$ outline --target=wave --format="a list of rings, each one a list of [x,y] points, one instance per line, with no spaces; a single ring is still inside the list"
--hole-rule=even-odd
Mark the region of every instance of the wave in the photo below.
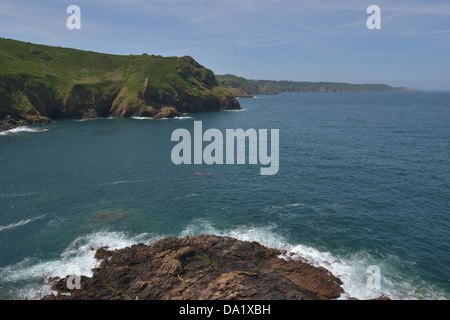
[[[344,300],[352,297],[363,300],[376,298],[383,295],[395,300],[402,299],[410,300],[417,299],[449,299],[445,292],[423,281],[415,281],[402,277],[401,270],[397,270],[387,261],[378,261],[368,253],[364,252],[343,255],[335,254],[306,245],[290,243],[284,236],[280,234],[276,224],[261,226],[244,225],[228,229],[218,229],[210,221],[203,219],[194,219],[176,236],[180,237],[197,235],[201,233],[232,237],[244,241],[256,241],[267,247],[283,250],[287,253],[279,256],[285,259],[300,259],[318,267],[323,267],[342,280],[345,293],[339,298]],[[148,234],[131,235],[123,232],[99,231],[76,239],[64,250],[59,259],[47,261],[36,261],[28,258],[19,263],[0,269],[0,283],[11,283],[10,287],[17,287],[7,294],[17,299],[22,299],[26,296],[30,299],[37,299],[52,292],[49,285],[38,284],[51,277],[65,277],[73,273],[77,269],[80,275],[92,276],[92,269],[98,266],[100,262],[94,258],[96,248],[107,246],[113,250],[127,247],[138,243],[151,244],[160,239],[174,235]],[[380,267],[382,273],[381,290],[367,289],[367,267],[374,264]]]
[[[15,229],[15,228],[26,225],[32,222],[42,219],[45,216],[40,216],[35,218],[22,220],[18,222],[14,223],[4,226],[0,226],[0,232],[7,230]]]
[[[50,278],[57,277],[63,278],[69,275],[83,275],[88,277],[92,277],[92,269],[98,267],[101,262],[94,258],[95,254],[95,249],[106,246],[113,250],[124,248],[139,243],[150,244],[162,237],[153,237],[147,234],[140,234],[133,237],[121,232],[100,231],[95,233],[79,237],[72,242],[62,253],[59,259],[47,261],[38,261],[28,258],[16,264],[5,267],[0,269],[0,282],[4,285],[8,285],[14,288],[7,294],[14,299],[39,299],[48,294],[54,293],[46,280]]]
[[[133,116],[135,117],[131,117],[131,119],[144,120],[153,120],[153,118],[151,117],[145,117]]]
[[[121,184],[136,183],[140,183],[146,181],[144,180],[131,180],[133,181],[125,180],[118,180],[120,181],[116,181],[107,183],[103,183],[100,185],[117,185]]]
[[[90,118],[76,119],[75,122],[81,122],[90,121],[104,119],[100,117],[93,117],[95,118]]]
[[[242,109],[234,110],[223,110],[223,112],[242,112],[247,110],[244,108],[240,108]]]
[[[383,295],[395,300],[418,300],[425,299],[440,300],[449,299],[448,295],[442,290],[419,279],[405,279],[400,270],[395,269],[388,261],[380,261],[365,251],[351,254],[341,255],[335,254],[302,244],[293,244],[277,232],[277,224],[271,224],[263,227],[246,225],[231,229],[219,230],[206,220],[199,219],[185,228],[179,236],[192,235],[203,233],[232,237],[244,241],[256,241],[267,247],[283,250],[287,253],[279,257],[286,259],[300,259],[318,267],[323,267],[342,280],[345,293],[340,297],[341,301],[351,297],[363,300],[374,299]],[[367,284],[367,268],[372,265],[378,265],[381,270],[381,289],[368,289]]]
[[[180,120],[189,119],[193,119],[193,117],[188,116],[185,116],[181,117],[175,117],[172,119]]]
[[[32,133],[41,132],[45,132],[49,130],[50,129],[42,128],[33,128],[26,126],[20,126],[6,131],[0,132],[0,135],[6,135],[19,133],[28,132]]]
[[[181,117],[165,118],[161,118],[157,120],[179,120],[190,119],[194,119],[191,117],[187,116],[183,116]]]
[[[158,120],[166,120],[177,119],[181,120],[186,119],[193,119],[192,117],[188,116],[183,116],[179,117],[167,118],[162,118]],[[154,118],[150,117],[142,117],[134,116],[136,117],[131,117],[131,119],[144,120],[154,120]]]

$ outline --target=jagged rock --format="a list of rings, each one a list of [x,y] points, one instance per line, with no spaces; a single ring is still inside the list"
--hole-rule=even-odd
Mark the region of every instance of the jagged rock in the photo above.
[[[175,109],[166,107],[167,108],[164,108],[159,112],[155,115],[154,114],[153,119],[169,119],[183,116],[183,114],[179,112]]]
[[[169,237],[156,242],[149,246],[140,244],[111,252],[104,247],[96,250],[96,259],[103,259],[99,267],[93,270],[93,277],[81,277],[81,289],[72,291],[66,288],[67,278],[56,280],[52,287],[58,294],[44,297],[44,299],[73,299],[77,300],[104,299],[112,300],[132,298],[142,300],[150,299],[163,300],[179,299],[212,300],[247,299],[278,300],[295,299],[310,300],[337,299],[344,291],[341,286],[342,282],[325,269],[312,266],[302,261],[278,257],[283,253],[279,250],[265,247],[256,242],[240,241],[236,239],[202,234],[197,236],[178,238]]]
[[[5,131],[11,130],[11,129],[15,128],[15,125],[10,123],[9,121],[0,121],[0,132]]]

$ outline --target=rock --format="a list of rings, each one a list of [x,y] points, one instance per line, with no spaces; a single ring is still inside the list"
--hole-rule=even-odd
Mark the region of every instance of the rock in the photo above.
[[[34,116],[36,117],[28,117],[23,121],[27,124],[34,125],[43,124],[47,124],[54,123],[54,121],[47,117],[37,116],[38,117]]]
[[[165,107],[159,112],[157,114],[153,116],[153,119],[171,119],[176,117],[180,117],[184,116],[183,114],[179,112],[174,108],[169,107]]]
[[[109,248],[107,247],[102,247],[97,249],[94,257],[98,260],[105,260],[110,258],[112,254],[112,252],[107,250]]]
[[[5,131],[11,130],[12,129],[16,127],[16,126],[12,124],[8,121],[0,121],[0,132]]]
[[[374,300],[387,300],[385,301],[392,300],[390,298],[384,295],[381,296],[375,299],[371,299]]]
[[[66,288],[67,278],[56,281],[52,287],[58,294],[45,296],[44,299],[105,300],[127,299],[152,300],[190,299],[201,300],[259,299],[264,300],[322,300],[339,298],[344,291],[341,286],[342,282],[325,269],[312,266],[302,261],[278,257],[283,253],[279,250],[265,247],[256,242],[241,241],[231,238],[201,234],[197,236],[178,238],[169,237],[156,242],[149,246],[141,244],[118,250],[110,251],[105,247],[97,249],[95,257],[102,260],[100,267],[93,270],[93,277],[81,277],[81,289],[72,291]]]

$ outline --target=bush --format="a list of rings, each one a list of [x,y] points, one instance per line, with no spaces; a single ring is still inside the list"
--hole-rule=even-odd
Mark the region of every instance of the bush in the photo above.
[[[47,61],[53,60],[52,59],[52,58],[47,52],[43,52],[41,56],[41,58]]]
[[[34,55],[39,55],[40,53],[40,51],[34,47],[30,48],[29,52]]]

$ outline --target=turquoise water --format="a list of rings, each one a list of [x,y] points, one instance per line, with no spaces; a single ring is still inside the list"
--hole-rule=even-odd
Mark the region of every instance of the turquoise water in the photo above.
[[[38,298],[49,291],[43,280],[50,276],[66,276],[74,265],[86,276],[96,264],[91,248],[103,245],[118,248],[141,242],[150,243],[164,237],[208,233],[258,241],[268,246],[289,250],[306,258],[312,263],[326,267],[341,278],[348,295],[364,299],[384,294],[396,299],[449,299],[450,292],[450,93],[424,92],[420,93],[290,93],[239,100],[245,111],[189,114],[189,118],[166,120],[134,119],[101,119],[85,121],[64,120],[51,124],[24,128],[0,134],[0,299]],[[174,129],[185,128],[192,132],[195,120],[203,122],[203,129],[216,128],[225,133],[225,129],[280,129],[280,165],[278,175],[260,176],[260,165],[173,165],[170,152],[176,143],[170,141]],[[373,289],[366,287],[369,265],[379,265],[381,272],[381,289]],[[214,175],[196,175],[200,170]]]

